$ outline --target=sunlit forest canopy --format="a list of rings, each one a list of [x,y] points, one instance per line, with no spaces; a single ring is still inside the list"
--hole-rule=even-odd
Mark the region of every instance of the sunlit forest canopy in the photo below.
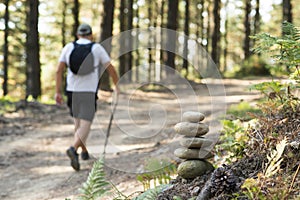
[[[54,77],[59,55],[63,46],[68,43],[75,40],[75,31],[80,23],[89,23],[93,28],[93,34],[95,42],[101,42],[124,31],[138,28],[143,29],[160,27],[174,30],[187,36],[187,40],[167,41],[175,44],[178,51],[182,51],[186,57],[195,57],[198,53],[198,49],[189,48],[193,40],[198,43],[214,61],[223,76],[237,76],[242,77],[254,75],[279,75],[269,69],[268,64],[273,61],[259,55],[254,55],[252,50],[256,43],[250,36],[264,32],[277,36],[282,34],[281,26],[283,21],[291,22],[296,26],[300,26],[300,19],[297,15],[300,10],[300,4],[295,0],[271,0],[267,1],[259,0],[159,0],[155,1],[145,0],[90,0],[82,1],[76,0],[44,1],[30,0],[26,1],[12,0],[1,0],[0,5],[0,32],[2,52],[0,59],[1,63],[0,72],[0,81],[1,85],[0,96],[9,96],[19,99],[24,99],[31,96],[35,99],[41,97],[46,100],[53,98],[55,81]],[[120,76],[131,70],[133,71],[130,81],[139,81],[140,75],[147,76],[149,80],[154,79],[156,75],[153,66],[165,64],[177,70],[188,79],[198,79],[202,77],[194,71],[192,65],[180,56],[173,56],[159,49],[140,49],[118,56],[123,47],[118,41],[112,40],[111,47],[105,47],[112,57],[113,64],[117,67]],[[145,38],[136,36],[140,32],[134,31],[135,37],[129,39],[129,45],[145,42]],[[159,38],[154,35],[148,41],[166,42],[167,38]],[[103,80],[103,84],[109,88],[109,80]]]

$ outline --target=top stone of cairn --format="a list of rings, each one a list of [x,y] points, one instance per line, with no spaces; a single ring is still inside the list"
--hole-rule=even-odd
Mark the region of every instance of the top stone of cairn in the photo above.
[[[186,111],[188,112],[184,112],[182,117],[182,121],[187,122],[197,123],[203,120],[204,120],[205,116],[205,115],[199,112],[191,111]]]

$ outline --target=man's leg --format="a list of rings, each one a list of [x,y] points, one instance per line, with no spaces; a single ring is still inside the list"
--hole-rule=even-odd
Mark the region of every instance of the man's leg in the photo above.
[[[74,143],[74,147],[76,150],[80,147],[81,147],[83,152],[87,152],[86,143],[87,138],[89,134],[91,126],[91,122],[86,120],[80,119],[75,118],[74,120],[75,124],[75,132],[74,136],[75,140]]]
[[[74,140],[74,145],[67,150],[67,154],[69,157],[71,161],[71,166],[72,166],[74,170],[78,171],[80,168],[79,160],[78,159],[78,155],[77,151],[80,146],[82,148],[82,152],[85,152],[86,156],[82,158],[88,159],[89,158],[86,147],[85,143],[89,133],[91,125],[91,121],[90,123],[89,121],[76,118],[74,118],[75,131],[74,135],[75,141]]]

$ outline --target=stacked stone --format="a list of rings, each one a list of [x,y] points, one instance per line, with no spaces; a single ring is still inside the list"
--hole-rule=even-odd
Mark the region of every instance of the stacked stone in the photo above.
[[[177,157],[184,160],[178,167],[177,172],[178,170],[178,175],[184,178],[189,179],[194,178],[214,169],[213,165],[206,160],[214,156],[210,151],[204,148],[211,145],[212,141],[204,137],[209,131],[209,127],[206,124],[202,123],[205,117],[202,113],[189,111],[183,114],[182,122],[176,124],[174,128],[177,133],[184,136],[180,141],[181,147],[175,150],[174,154]]]

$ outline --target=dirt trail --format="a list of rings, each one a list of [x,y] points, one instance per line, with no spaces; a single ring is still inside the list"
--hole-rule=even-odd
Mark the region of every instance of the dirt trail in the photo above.
[[[53,105],[32,105],[26,108],[20,104],[18,112],[5,114],[0,120],[0,199],[33,200],[49,200],[70,198],[75,200],[78,190],[86,179],[94,161],[99,158],[103,150],[103,145],[111,107],[110,103],[112,99],[110,93],[101,91],[99,104],[97,113],[87,145],[93,159],[86,161],[81,161],[81,170],[77,172],[73,171],[65,154],[66,149],[73,141],[72,121],[65,106],[59,108]],[[185,88],[179,88],[180,97],[172,91],[164,90],[145,92],[138,90],[133,93],[128,92],[121,94],[106,152],[106,163],[107,179],[115,184],[118,189],[126,194],[143,189],[141,184],[135,180],[136,173],[142,172],[145,161],[152,157],[165,158],[176,160],[172,153],[178,145],[177,138],[173,131],[174,124],[180,121],[181,112],[195,109],[195,104],[201,112],[206,114],[206,123],[212,121],[211,117],[215,113],[211,113],[210,92],[204,84],[192,84],[196,95],[197,102],[193,100],[191,93],[185,92]],[[258,81],[240,80],[225,80],[226,99],[223,95],[216,97],[222,99],[227,104],[237,103],[242,100],[250,101],[259,97],[258,93],[249,93],[246,88],[251,84]],[[216,107],[215,111],[222,110]],[[129,98],[131,104],[127,104]]]

